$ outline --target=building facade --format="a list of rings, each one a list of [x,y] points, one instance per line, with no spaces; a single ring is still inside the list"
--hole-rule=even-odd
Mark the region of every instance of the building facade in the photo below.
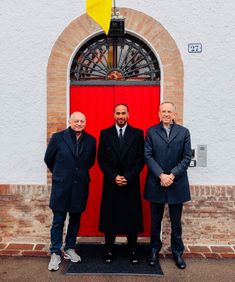
[[[186,204],[183,217],[184,240],[187,245],[196,246],[226,246],[231,247],[235,245],[235,175],[233,171],[235,166],[234,150],[235,128],[235,105],[233,94],[235,89],[234,70],[235,57],[233,53],[235,22],[233,15],[235,11],[235,3],[218,0],[212,3],[203,1],[196,2],[183,0],[176,3],[168,0],[152,1],[121,1],[116,1],[118,11],[125,19],[126,32],[141,41],[149,47],[157,59],[161,73],[159,100],[171,100],[177,105],[177,121],[190,129],[195,161],[189,169],[192,201]],[[1,155],[0,168],[0,243],[49,243],[49,231],[51,220],[51,213],[48,207],[50,191],[50,176],[43,161],[46,145],[52,133],[66,128],[71,106],[71,83],[70,76],[73,59],[82,46],[91,39],[102,33],[101,28],[85,14],[85,1],[34,1],[9,2],[1,1],[1,23],[0,106],[1,113],[0,134]],[[166,247],[169,242],[169,222],[167,217],[164,222],[163,237]]]

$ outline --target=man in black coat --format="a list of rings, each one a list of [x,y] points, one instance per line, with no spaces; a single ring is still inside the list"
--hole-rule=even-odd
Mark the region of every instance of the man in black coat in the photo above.
[[[69,222],[65,239],[64,254],[64,258],[76,262],[81,260],[80,256],[75,252],[76,238],[79,230],[81,213],[85,210],[88,197],[90,177],[89,176],[89,170],[94,164],[96,153],[96,141],[94,137],[84,131],[86,124],[86,118],[84,114],[80,112],[74,112],[70,117],[69,123],[70,127],[60,132],[53,134],[46,151],[44,160],[47,166],[52,173],[52,184],[50,200],[50,207],[53,213],[53,220],[51,228],[51,247],[50,245],[51,259],[47,269],[52,270],[58,270],[61,259],[61,251],[63,235],[63,228],[67,213],[69,213]]]
[[[191,149],[190,134],[188,129],[175,123],[174,120],[176,111],[173,103],[169,102],[163,102],[160,107],[159,115],[162,122],[148,129],[145,144],[145,157],[148,169],[144,194],[145,199],[151,202],[151,238],[150,247],[151,249],[149,261],[149,265],[154,265],[158,259],[158,255],[162,246],[161,237],[161,224],[164,212],[165,203],[168,203],[171,225],[171,248],[174,259],[178,268],[183,269],[187,266],[182,257],[184,248],[182,237],[181,214],[182,216],[183,203],[190,200],[190,196],[189,183],[187,173],[187,169],[191,160]]]
[[[117,104],[114,109],[114,118],[116,122],[111,128],[101,130],[98,151],[98,162],[103,174],[103,188],[100,212],[100,217],[99,230],[105,233],[105,246],[104,263],[112,263],[113,257],[113,245],[118,234],[127,236],[128,243],[130,254],[130,260],[132,264],[138,263],[138,258],[136,252],[138,233],[143,231],[143,225],[140,186],[140,173],[144,165],[144,142],[143,131],[127,124],[129,114],[127,105],[123,104]]]

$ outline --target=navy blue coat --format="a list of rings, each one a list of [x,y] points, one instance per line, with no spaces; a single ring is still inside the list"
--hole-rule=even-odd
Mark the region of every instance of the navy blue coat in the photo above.
[[[75,147],[69,129],[53,134],[46,151],[44,160],[47,166],[52,173],[52,186],[50,200],[50,208],[55,211],[79,213],[85,209],[87,203],[89,188],[90,177],[89,176],[89,170],[94,164],[96,152],[96,141],[94,137],[87,133],[83,132],[82,140],[77,160],[75,156]]]
[[[187,169],[191,160],[191,147],[190,134],[188,129],[175,123],[172,125],[172,129],[168,141],[164,126],[160,123],[148,129],[145,142],[145,158],[148,168],[144,194],[145,199],[152,202],[176,204],[185,202],[190,200],[190,194],[189,183],[187,173]],[[161,186],[159,177],[161,173],[166,173],[168,174],[173,173],[175,177],[173,184],[167,188]]]
[[[140,187],[140,173],[144,165],[144,140],[143,131],[128,125],[125,131],[122,151],[120,149],[117,131],[115,125],[107,129],[101,131],[98,152],[98,162],[103,174],[103,187],[101,204],[99,229],[101,232],[105,232],[117,234],[132,234],[142,232],[143,228],[142,209]],[[123,175],[127,180],[127,185],[120,187],[116,184],[115,179],[117,175]]]

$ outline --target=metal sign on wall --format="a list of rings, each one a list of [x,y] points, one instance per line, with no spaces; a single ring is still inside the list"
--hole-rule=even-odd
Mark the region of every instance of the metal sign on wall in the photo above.
[[[200,43],[189,43],[188,46],[188,52],[191,53],[201,53],[202,51],[202,44]]]

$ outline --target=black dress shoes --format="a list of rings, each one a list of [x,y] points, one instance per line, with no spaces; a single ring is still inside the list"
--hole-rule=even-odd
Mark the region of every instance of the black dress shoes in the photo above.
[[[111,251],[105,251],[104,256],[104,260],[103,260],[105,264],[112,264],[113,260],[113,255]]]
[[[133,264],[134,265],[139,263],[139,259],[137,255],[136,250],[132,250],[131,252],[130,250],[130,260],[131,264]]]
[[[174,257],[175,262],[177,267],[180,269],[185,269],[186,268],[186,264],[184,260],[181,256],[176,256],[178,257]]]
[[[159,254],[154,252],[150,252],[150,254],[148,258],[148,264],[151,266],[156,266],[154,265],[158,264],[159,260]]]

